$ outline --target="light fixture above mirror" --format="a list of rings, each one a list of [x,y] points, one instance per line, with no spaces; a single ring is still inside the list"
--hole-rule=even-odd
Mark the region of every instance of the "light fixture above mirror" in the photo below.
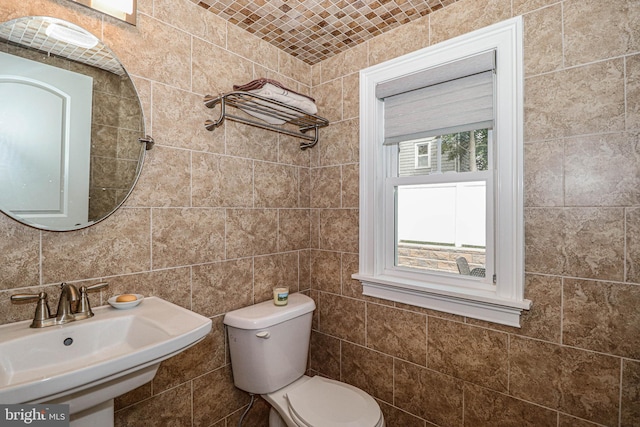
[[[70,0],[109,15],[133,25],[136,25],[136,20],[137,0]]]

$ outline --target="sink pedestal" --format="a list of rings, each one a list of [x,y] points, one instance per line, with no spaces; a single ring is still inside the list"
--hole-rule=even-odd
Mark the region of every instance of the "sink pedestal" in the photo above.
[[[114,427],[114,398],[147,383],[153,379],[159,367],[159,363],[95,385],[46,402],[48,403],[63,404],[69,405],[71,421],[71,427]]]
[[[111,399],[98,405],[80,412],[71,415],[70,427],[85,427],[89,426],[94,427],[113,427],[114,423],[114,400]]]

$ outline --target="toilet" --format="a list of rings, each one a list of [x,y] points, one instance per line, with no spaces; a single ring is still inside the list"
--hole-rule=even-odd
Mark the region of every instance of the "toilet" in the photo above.
[[[226,313],[224,320],[227,328],[232,369],[235,386],[249,393],[261,395],[272,407],[269,419],[269,427],[385,427],[384,419],[378,403],[365,392],[348,384],[318,376],[310,377],[305,375],[311,331],[312,315],[315,308],[314,300],[305,295],[297,293],[289,295],[288,305],[276,306],[271,300]]]

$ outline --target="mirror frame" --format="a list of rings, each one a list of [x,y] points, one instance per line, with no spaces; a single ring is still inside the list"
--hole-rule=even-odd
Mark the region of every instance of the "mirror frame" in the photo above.
[[[139,179],[144,165],[145,156],[145,152],[151,149],[154,143],[153,138],[146,134],[145,116],[144,112],[138,91],[130,75],[122,63],[108,46],[105,45],[102,40],[98,40],[98,46],[119,64],[123,72],[123,76],[128,79],[134,92],[140,112],[141,122],[141,129],[138,134],[143,135],[137,139],[141,146],[135,173],[135,175],[126,194],[112,209],[97,219],[71,227],[64,227],[54,228],[29,219],[22,218],[18,215],[4,209],[0,205],[0,212],[12,219],[22,224],[39,230],[55,232],[62,232],[75,231],[90,227],[101,222],[115,213],[128,199],[134,190]],[[95,38],[90,32],[79,26],[70,22],[57,18],[42,16],[25,16],[0,23],[0,28],[5,25],[10,23],[12,24],[21,20],[38,19],[47,20],[51,22],[60,22],[74,30],[83,32]],[[52,53],[46,52],[9,40],[4,37],[0,37],[0,43],[22,48],[45,54],[49,56],[58,56]],[[78,62],[72,59],[59,56],[67,61]]]

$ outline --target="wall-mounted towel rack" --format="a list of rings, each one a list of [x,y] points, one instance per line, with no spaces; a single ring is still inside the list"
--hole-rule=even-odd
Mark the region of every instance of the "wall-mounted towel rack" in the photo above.
[[[221,107],[220,117],[216,120],[206,120],[205,128],[211,131],[223,123],[227,119],[284,134],[308,141],[299,143],[302,150],[313,146],[318,142],[319,128],[329,126],[329,121],[316,115],[309,114],[298,108],[261,96],[249,92],[236,91],[216,96],[207,95],[204,99],[205,106],[212,109],[220,103]],[[232,113],[233,109],[226,108],[233,107],[246,112],[264,116],[266,120],[280,124],[274,124],[249,117],[239,116]],[[314,134],[309,133],[312,129]]]

